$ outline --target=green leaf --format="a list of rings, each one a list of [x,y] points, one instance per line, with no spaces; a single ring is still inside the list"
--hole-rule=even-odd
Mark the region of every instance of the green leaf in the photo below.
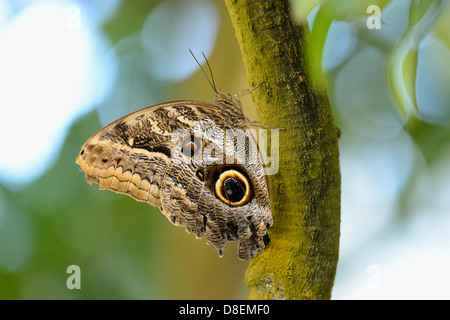
[[[317,6],[327,2],[329,0],[311,0],[307,1],[297,0],[293,0],[291,1],[292,11],[293,11],[295,16],[299,21],[303,21],[306,20],[307,16],[311,13],[313,9],[317,7]]]
[[[348,21],[350,22],[361,17],[367,17],[367,8],[372,5],[376,5],[382,10],[391,0],[340,0],[338,1],[329,1],[323,6],[327,8],[325,8],[333,18],[333,20],[340,21]]]
[[[418,57],[418,52],[417,48],[412,48],[407,54],[404,60],[403,65],[403,84],[408,98],[410,102],[413,106],[416,112],[419,112],[417,104],[415,87],[416,85],[416,77]]]
[[[437,20],[443,7],[443,0],[427,1],[412,0],[409,15],[409,25],[402,37],[389,54],[387,58],[386,65],[387,82],[390,87],[394,99],[403,115],[407,118],[411,116],[416,116],[419,111],[417,103],[415,86],[416,84],[418,56],[418,49],[420,42],[427,34]]]
[[[389,56],[387,62],[388,83],[390,87],[394,99],[402,114],[408,118],[413,114],[418,113],[418,109],[415,90],[416,76],[418,56],[418,52],[417,47],[412,46],[412,34],[408,32],[402,39]]]
[[[409,27],[417,25],[417,24],[431,8],[432,13],[433,12],[440,9],[441,8],[442,0],[413,0],[411,3],[409,15]]]

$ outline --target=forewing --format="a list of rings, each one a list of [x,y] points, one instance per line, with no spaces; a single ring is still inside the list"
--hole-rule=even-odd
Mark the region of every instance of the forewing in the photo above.
[[[216,106],[194,101],[178,101],[153,106],[140,110],[115,121],[94,134],[82,147],[76,161],[80,166],[80,170],[85,172],[86,178],[89,183],[98,183],[100,189],[108,189],[120,193],[127,194],[139,201],[145,201],[157,207],[161,207],[161,187],[171,163],[171,154],[174,143],[172,137],[173,130],[182,129],[191,130],[197,121],[212,113],[219,112]]]

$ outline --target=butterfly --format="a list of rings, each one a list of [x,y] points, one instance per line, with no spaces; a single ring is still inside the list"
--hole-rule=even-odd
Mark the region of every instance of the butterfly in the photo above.
[[[214,103],[187,100],[168,102],[150,106],[120,118],[100,130],[85,142],[76,160],[88,183],[97,183],[100,189],[106,189],[125,194],[156,207],[175,225],[182,226],[199,238],[206,234],[206,242],[216,248],[221,257],[227,241],[238,241],[238,259],[250,260],[260,251],[264,250],[269,243],[268,230],[273,223],[269,196],[264,168],[257,144],[250,132],[250,123],[243,113],[241,103],[223,90],[216,88],[209,63],[203,54],[211,73],[212,82],[208,80],[216,93]],[[191,52],[205,74],[200,64]]]

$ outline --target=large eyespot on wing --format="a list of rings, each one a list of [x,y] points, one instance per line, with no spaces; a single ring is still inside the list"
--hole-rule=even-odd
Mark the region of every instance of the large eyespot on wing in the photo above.
[[[232,169],[225,169],[219,176],[215,184],[214,191],[217,198],[226,204],[233,207],[241,206],[245,204],[251,200],[252,195],[252,191],[249,178],[239,171]]]
[[[208,214],[208,220],[213,219],[213,224],[217,226],[220,230],[215,232],[222,235],[225,240],[231,241],[238,240],[238,257],[243,260],[249,260],[255,257],[257,253],[264,250],[270,241],[267,232],[272,223],[270,208],[267,194],[261,195],[260,188],[257,177],[251,177],[244,166],[236,165],[219,166],[211,170],[214,172],[209,175],[210,182],[209,183],[214,202],[214,210],[212,214]],[[221,252],[223,248],[216,247]],[[255,193],[255,186],[259,191]],[[216,216],[220,213],[220,217]]]
[[[182,142],[181,147],[181,152],[188,158],[192,158],[198,154],[201,150],[202,146],[202,137],[198,135],[192,134],[186,137]]]

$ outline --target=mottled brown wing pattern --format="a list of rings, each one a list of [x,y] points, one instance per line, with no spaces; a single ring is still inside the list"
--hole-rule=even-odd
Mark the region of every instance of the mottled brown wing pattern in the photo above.
[[[262,163],[258,153],[251,155],[247,148],[236,148],[254,160],[241,164],[236,159],[231,163],[223,161],[226,151],[224,133],[226,129],[240,129],[244,131],[248,129],[248,123],[239,107],[228,99],[222,100],[216,98],[216,104],[194,101],[177,101],[148,107],[117,120],[94,134],[82,147],[76,162],[85,173],[87,181],[99,184],[99,188],[126,194],[139,201],[143,201],[160,208],[162,212],[173,224],[183,226],[198,238],[206,234],[206,241],[217,249],[221,257],[227,241],[239,241],[238,257],[245,260],[252,259],[258,251],[264,250],[268,242],[267,230],[272,224],[270,205]]]

